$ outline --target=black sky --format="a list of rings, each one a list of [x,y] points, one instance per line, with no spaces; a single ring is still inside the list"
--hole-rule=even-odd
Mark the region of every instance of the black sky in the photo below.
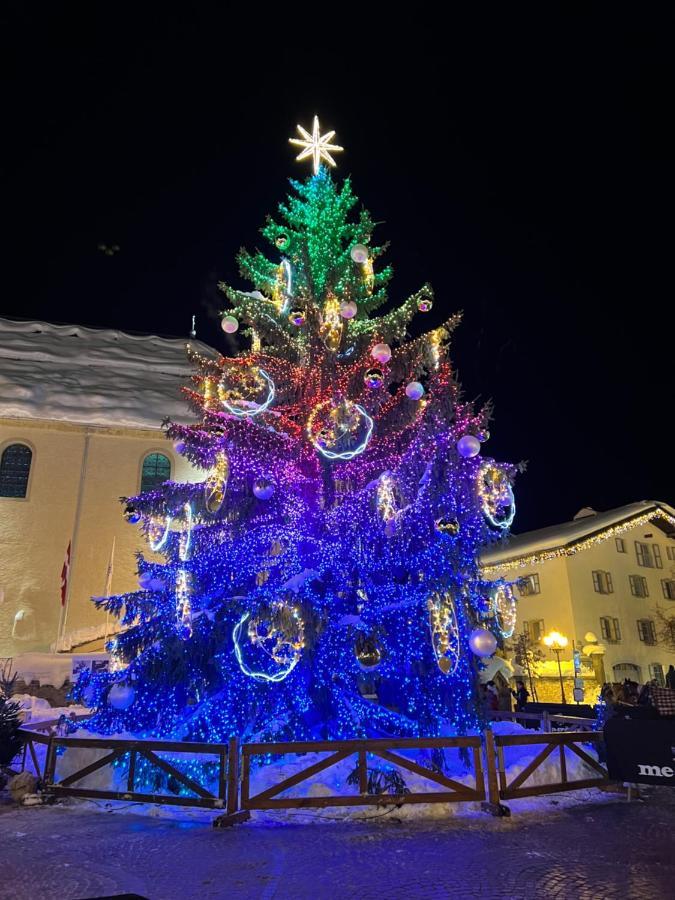
[[[518,484],[516,532],[568,519],[584,504],[603,509],[642,499],[675,500],[672,451],[673,217],[675,190],[673,15],[668,5],[481,4],[471,19],[419,5],[403,17],[382,6],[283,6],[270,16],[261,4],[235,13],[226,5],[180,13],[147,4],[6,5],[2,24],[3,110],[3,288],[0,314],[184,336],[195,312],[200,338],[226,350],[213,309],[220,278],[241,286],[234,257],[239,246],[263,244],[257,229],[285,194],[287,176],[304,177],[287,142],[297,122],[309,123],[315,111],[345,147],[338,172],[352,175],[356,192],[378,221],[396,271],[390,297],[399,301],[428,279],[438,298],[424,324],[436,324],[450,311],[463,308],[466,318],[455,336],[453,358],[467,396],[494,399],[495,418],[488,450],[498,458],[530,463]],[[122,247],[112,258],[96,250],[100,242]]]

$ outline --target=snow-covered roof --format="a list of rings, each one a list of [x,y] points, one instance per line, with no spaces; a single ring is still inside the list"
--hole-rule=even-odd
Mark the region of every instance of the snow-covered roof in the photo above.
[[[558,555],[566,555],[565,551],[602,538],[605,532],[609,537],[619,529],[632,527],[648,520],[670,535],[675,535],[675,509],[661,501],[640,501],[603,512],[596,512],[584,508],[583,514],[568,522],[512,536],[506,540],[487,548],[481,553],[480,562],[483,569],[496,567],[523,559],[529,562],[539,562]]]
[[[98,426],[119,426],[137,428],[159,428],[166,416],[183,422],[190,416],[181,389],[192,369],[186,355],[187,339],[176,339],[147,335],[134,335],[114,330],[95,329],[76,325],[58,325],[35,321],[18,321],[0,318],[0,415],[5,417],[50,420]],[[189,341],[190,345],[202,355],[217,357],[216,351],[199,341]]]

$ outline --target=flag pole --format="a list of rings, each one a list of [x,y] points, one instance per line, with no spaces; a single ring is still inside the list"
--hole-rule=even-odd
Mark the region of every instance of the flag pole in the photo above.
[[[104,595],[107,599],[110,597],[112,582],[113,568],[114,562],[115,544],[116,538],[113,536],[111,551],[106,574],[106,581],[104,591]],[[104,650],[108,639],[109,625],[109,609],[106,609],[106,617],[104,639]]]

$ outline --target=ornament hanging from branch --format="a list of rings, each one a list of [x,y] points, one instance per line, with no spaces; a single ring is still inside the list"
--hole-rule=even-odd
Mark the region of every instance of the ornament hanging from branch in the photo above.
[[[283,681],[293,670],[300,660],[305,643],[305,627],[299,611],[281,602],[275,602],[255,616],[248,612],[243,615],[234,627],[232,634],[236,658],[243,673],[257,681],[278,682]],[[246,649],[242,644],[242,635],[245,629],[250,647]],[[253,668],[251,657],[257,660]],[[255,648],[255,654],[250,648]]]
[[[460,650],[459,628],[453,599],[449,593],[442,594],[437,592],[428,599],[429,619],[432,646],[439,669],[446,675],[454,674],[459,664]]]
[[[482,464],[478,474],[477,489],[484,515],[492,526],[499,529],[506,529],[512,524],[515,514],[515,500],[509,477],[500,467],[493,463],[487,461]]]
[[[500,584],[494,589],[491,599],[492,614],[493,614],[500,632],[502,638],[507,639],[511,637],[515,630],[517,618],[516,605],[516,599],[511,585],[507,584]]]
[[[324,401],[315,407],[307,421],[307,434],[315,449],[328,460],[349,460],[362,453],[368,445],[373,431],[374,422],[362,405],[345,400],[339,403]]]
[[[244,371],[230,372],[224,374],[218,386],[218,396],[223,406],[227,412],[239,418],[250,418],[258,415],[266,411],[274,400],[275,394],[275,386],[271,377],[261,368]]]
[[[209,474],[204,484],[204,504],[208,512],[215,515],[221,508],[225,498],[229,476],[229,461],[227,456],[222,450],[217,454],[215,464]]]
[[[365,670],[371,670],[377,667],[382,661],[384,655],[380,644],[375,635],[358,632],[356,637],[354,649],[355,655],[360,667]]]

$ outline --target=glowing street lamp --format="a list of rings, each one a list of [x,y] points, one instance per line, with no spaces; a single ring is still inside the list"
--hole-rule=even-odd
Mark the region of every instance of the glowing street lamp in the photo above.
[[[551,631],[549,634],[543,637],[543,643],[555,653],[558,665],[561,694],[561,700],[563,704],[566,704],[560,659],[560,653],[568,646],[568,638],[557,631]]]

